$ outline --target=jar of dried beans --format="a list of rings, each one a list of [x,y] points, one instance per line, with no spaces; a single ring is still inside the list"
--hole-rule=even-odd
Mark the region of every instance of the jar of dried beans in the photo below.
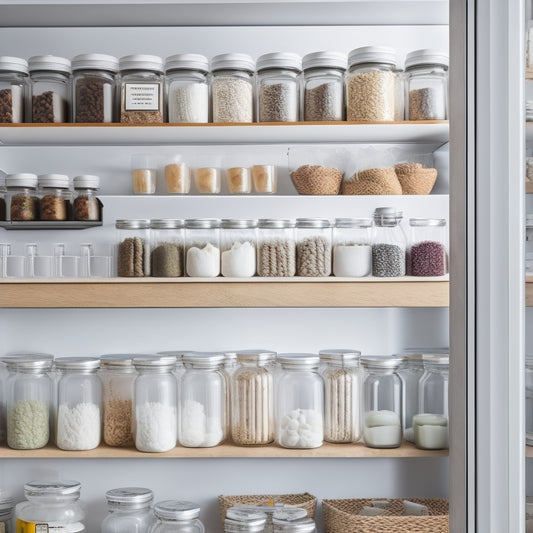
[[[26,60],[17,57],[5,56],[0,56],[0,123],[23,123],[25,119],[27,92],[28,94],[28,64]]]
[[[150,489],[139,487],[126,487],[109,490],[105,494],[108,510],[108,514],[101,524],[101,533],[148,533],[150,527],[153,522],[153,517],[151,509],[153,498],[153,493]]]
[[[332,255],[332,240],[331,223],[328,219],[300,218],[296,220],[296,275],[307,277],[325,277],[331,275]]]
[[[73,203],[73,219],[79,221],[101,221],[101,203],[96,194],[99,188],[99,177],[91,175],[80,175],[73,178],[73,187],[76,194]]]
[[[404,276],[406,271],[406,248],[407,244],[405,234],[401,225],[402,213],[391,207],[375,208],[374,215],[374,228],[372,244],[372,274],[376,277],[397,277]]]
[[[38,179],[36,174],[20,173],[18,174],[11,174],[6,176],[6,185],[10,207],[10,220],[15,222],[22,221],[32,221],[39,220],[39,200],[37,194],[37,189]]]
[[[220,273],[220,219],[187,219],[185,222],[185,255],[186,275],[190,277],[217,277]]]
[[[407,256],[407,274],[414,276],[443,276],[448,273],[447,229],[445,219],[427,219],[411,218],[409,221],[411,233],[410,238],[410,243]]]
[[[256,234],[257,222],[254,220],[238,219],[222,219],[221,224],[221,275],[227,277],[251,277],[255,275],[256,271]]]
[[[260,277],[291,277],[295,275],[296,267],[295,222],[290,220],[282,219],[260,219],[258,222],[258,233],[257,272]]]
[[[71,209],[69,187],[69,180],[68,176],[60,174],[45,174],[38,177],[38,181],[40,197],[40,205],[39,209],[40,215],[40,219],[44,221],[64,221],[69,219]]]
[[[183,262],[184,224],[184,219],[151,219],[151,275],[155,277],[180,277],[184,275]]]
[[[371,275],[372,271],[372,219],[360,219],[336,218],[333,233],[333,275],[341,277],[365,277]]]
[[[116,226],[118,233],[117,274],[120,277],[141,277],[150,276],[150,219],[130,219],[128,220],[116,220]]]

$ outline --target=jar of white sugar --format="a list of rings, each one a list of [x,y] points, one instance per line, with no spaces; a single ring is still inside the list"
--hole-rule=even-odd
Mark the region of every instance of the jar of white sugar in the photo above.
[[[211,62],[212,78],[211,83],[213,118],[213,122],[234,122],[241,123],[254,122],[254,92],[253,85],[255,65],[253,58],[246,54],[238,53],[230,53],[214,56]]]
[[[445,219],[435,219],[409,218],[410,232],[410,240],[407,255],[407,275],[426,277],[431,276],[439,277],[448,274],[448,263],[447,228]]]
[[[401,224],[403,214],[392,207],[381,207],[374,210],[374,224],[372,246],[372,275],[376,277],[400,277],[405,275],[406,271],[406,254],[407,240]]]
[[[363,277],[370,276],[372,272],[372,219],[365,219],[336,218],[333,232],[333,275],[340,277]]]
[[[251,277],[255,275],[256,271],[256,234],[257,222],[254,220],[238,219],[223,219],[221,222],[220,246],[221,252],[221,274],[225,277]]]
[[[397,356],[402,358],[402,363],[398,371],[403,383],[403,414],[402,419],[403,435],[406,440],[414,443],[413,416],[419,413],[419,385],[420,379],[424,373],[423,357],[423,353],[410,353],[408,354],[400,354]]]
[[[402,358],[394,357],[378,357],[368,356],[360,359],[365,373],[363,389],[363,437],[365,445],[372,448],[395,448],[400,446],[402,442],[402,381],[397,372],[402,362]]]
[[[17,57],[5,56],[0,56],[0,123],[21,123],[25,122],[26,103],[29,85],[28,80],[28,64],[26,60]]]
[[[179,277],[183,276],[183,253],[184,223],[184,219],[152,219],[151,222],[150,246],[151,260],[151,276],[156,277]]]
[[[194,502],[171,500],[155,503],[154,510],[156,521],[150,529],[148,533],[204,533],[205,529],[199,518],[200,510],[200,506]]]
[[[101,533],[147,533],[154,520],[151,508],[153,500],[153,493],[150,489],[139,487],[126,487],[109,490],[105,494],[108,510],[108,514],[101,524]]]
[[[120,277],[141,277],[150,276],[150,219],[121,219],[116,221],[115,225],[118,232],[117,265],[117,275]]]
[[[324,433],[324,385],[322,377],[318,373],[319,359],[318,355],[310,354],[280,354],[278,358],[281,368],[277,381],[276,420],[276,443],[285,448],[316,448],[322,446]]]
[[[188,277],[216,277],[220,275],[220,219],[187,219],[185,222],[185,272]]]
[[[331,274],[332,258],[332,236],[331,223],[328,219],[310,218],[298,218],[296,221],[296,275],[306,277],[326,277]]]
[[[295,221],[284,219],[259,219],[258,224],[257,263],[257,275],[263,277],[291,277],[295,275],[296,269]]]

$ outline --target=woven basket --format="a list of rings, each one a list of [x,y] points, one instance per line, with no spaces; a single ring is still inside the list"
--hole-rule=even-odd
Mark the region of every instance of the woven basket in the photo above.
[[[423,168],[421,164],[415,163],[408,164],[399,164],[394,167],[397,177],[401,185],[403,195],[426,195],[430,193],[434,185],[437,178],[437,170],[433,168]]]
[[[326,533],[449,533],[449,508],[448,501],[444,499],[427,499],[409,498],[409,501],[427,506],[430,516],[403,516],[404,506],[401,499],[388,500],[389,504],[385,508],[386,514],[379,516],[360,516],[363,506],[371,506],[374,499],[353,499],[323,500],[322,505],[324,516]]]
[[[402,188],[395,172],[394,168],[371,168],[359,172],[342,183],[342,195],[402,195]]]

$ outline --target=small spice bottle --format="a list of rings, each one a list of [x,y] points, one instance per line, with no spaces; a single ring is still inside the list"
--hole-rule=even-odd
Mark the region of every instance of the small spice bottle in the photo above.
[[[402,421],[403,433],[404,439],[410,442],[414,442],[413,421],[413,416],[419,413],[419,381],[424,372],[423,357],[423,353],[413,353],[403,354],[396,356],[402,358],[402,362],[399,368],[398,373],[402,380],[403,384],[403,392],[404,396]]]
[[[340,52],[328,51],[309,53],[303,57],[302,63],[304,74],[304,96],[303,100],[305,121],[339,121],[344,119],[344,76],[346,68],[346,55]]]
[[[374,226],[372,246],[372,275],[376,277],[397,277],[404,276],[406,271],[406,237],[401,225],[402,213],[391,207],[375,208],[374,215]]]
[[[118,230],[117,275],[120,277],[141,277],[150,276],[150,219],[134,219],[124,220],[116,220],[116,229]]]
[[[46,174],[38,176],[38,181],[40,197],[39,208],[40,220],[47,221],[64,221],[69,220],[70,206],[69,180],[68,176],[60,174]]]
[[[28,61],[31,81],[31,118],[32,123],[63,123],[69,121],[70,99],[70,80],[71,64],[68,59],[50,55],[31,56]]]
[[[0,56],[0,123],[23,123],[25,119],[26,106],[29,80],[28,75],[29,75],[28,64],[26,60],[17,57],[5,56]]]
[[[11,174],[6,176],[6,186],[8,193],[10,208],[10,221],[34,221],[39,219],[39,200],[37,194],[37,189],[38,179],[36,174],[20,173],[18,174]]]
[[[227,510],[224,522],[224,533],[260,533],[264,532],[265,525],[267,518],[266,514],[258,510],[236,507],[232,507]]]
[[[5,533],[14,533],[14,526],[13,522],[15,503],[14,499],[9,492],[4,490],[0,490],[0,531],[3,531]]]
[[[296,275],[307,277],[325,277],[331,275],[332,253],[332,241],[331,222],[326,219],[300,218],[296,220]]]
[[[80,175],[73,178],[73,187],[76,194],[73,203],[73,219],[79,221],[101,221],[101,204],[96,195],[99,188],[99,177],[92,175]]]
[[[151,233],[150,237],[151,241],[151,275],[154,277],[179,277],[183,276],[183,255],[184,233],[184,219],[151,219]]]
[[[343,277],[365,277],[372,274],[372,219],[360,219],[336,218],[333,232],[333,272],[334,276]]]
[[[116,57],[104,54],[90,53],[75,56],[72,60],[72,69],[73,75],[72,86],[73,122],[80,123],[110,123],[116,121],[116,78],[119,67],[119,63]]]
[[[258,222],[258,230],[257,275],[263,277],[291,277],[295,275],[296,267],[295,222],[291,220],[283,219],[260,219]]]
[[[220,275],[220,219],[187,219],[185,222],[185,255],[186,275],[190,277],[216,277]]]
[[[205,529],[202,523],[199,519],[200,510],[200,506],[194,502],[171,500],[155,503],[154,510],[156,521],[150,529],[150,533],[204,533]]]
[[[221,274],[225,277],[251,277],[255,275],[256,271],[256,233],[257,223],[255,220],[237,219],[223,219],[221,222],[221,233],[220,237],[221,249]]]
[[[150,527],[153,522],[153,517],[151,509],[153,498],[153,493],[150,489],[138,487],[125,487],[110,490],[106,492],[105,496],[107,501],[108,513],[104,519],[101,526],[101,533],[148,533]]]
[[[443,276],[448,273],[447,233],[446,223],[446,219],[429,219],[409,218],[410,230],[410,242],[407,257],[407,274],[414,276]]]
[[[253,58],[246,54],[239,53],[220,54],[212,58],[211,64],[212,78],[211,83],[213,118],[213,122],[225,123],[230,122],[253,122],[254,100],[253,80],[255,65]]]

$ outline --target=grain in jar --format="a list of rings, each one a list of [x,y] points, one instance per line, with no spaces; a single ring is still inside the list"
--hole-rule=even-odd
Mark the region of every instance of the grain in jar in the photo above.
[[[21,173],[17,174],[8,174],[5,181],[8,194],[9,204],[10,220],[18,222],[23,221],[32,221],[39,220],[39,200],[37,194],[37,188],[38,180],[37,175],[28,173]]]
[[[247,194],[251,192],[252,184],[250,168],[245,167],[234,167],[226,169],[226,182],[229,193],[234,194]]]
[[[272,194],[277,192],[277,168],[273,165],[253,165],[251,168],[251,177],[255,193],[259,193]]]
[[[188,277],[216,277],[220,275],[220,219],[186,219],[185,224],[185,272]]]
[[[375,208],[374,215],[374,227],[372,243],[372,275],[376,277],[400,277],[405,275],[406,271],[406,249],[407,243],[405,234],[401,225],[402,213],[391,207]]]
[[[306,277],[325,277],[331,274],[332,253],[331,237],[331,224],[329,220],[325,219],[301,218],[296,219],[296,275]]]
[[[38,176],[38,183],[40,195],[39,206],[40,220],[53,221],[65,221],[71,218],[71,196],[69,190],[69,180],[68,176],[60,174],[44,174]]]
[[[220,193],[221,187],[220,168],[216,167],[202,167],[194,169],[194,181],[196,192],[200,194],[216,194]]]
[[[132,186],[134,194],[155,194],[157,182],[157,158],[149,154],[134,154],[131,158]]]
[[[92,175],[80,175],[73,178],[73,186],[75,193],[75,197],[73,201],[73,219],[79,221],[101,221],[101,203],[96,194],[99,188],[99,177]]]
[[[166,164],[164,169],[167,192],[173,194],[186,194],[190,192],[191,182],[191,170],[189,166],[178,157],[171,161]]]
[[[150,219],[121,219],[116,221],[115,226],[118,231],[117,272],[118,277],[141,277],[150,276]]]
[[[183,262],[184,224],[184,219],[151,219],[151,244],[150,248],[151,252],[151,276],[156,277],[180,277],[184,275]]]
[[[333,275],[340,277],[364,277],[372,275],[372,219],[359,219],[339,218],[335,220],[335,225],[333,231]]]
[[[420,277],[434,276],[438,277],[443,276],[448,273],[447,228],[445,219],[433,219],[409,218],[410,232],[410,241],[407,256],[407,274]]]
[[[255,275],[256,271],[256,233],[257,223],[255,220],[239,219],[223,219],[221,222],[221,274],[225,277],[251,277]]]
[[[6,56],[0,56],[0,123],[23,123],[25,120],[26,100],[28,92],[28,77],[29,73],[27,61],[18,57]]]
[[[296,271],[296,254],[295,235],[294,230],[295,226],[295,222],[287,219],[260,219],[258,222],[257,265],[257,272],[258,276],[267,277],[291,277],[295,275]]]

